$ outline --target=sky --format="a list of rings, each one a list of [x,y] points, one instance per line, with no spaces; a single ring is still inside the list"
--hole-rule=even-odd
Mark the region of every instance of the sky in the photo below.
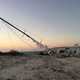
[[[80,0],[0,0],[0,16],[15,25],[22,30],[23,30],[37,40],[43,42],[41,43],[46,44],[50,47],[59,46],[68,46],[72,45],[76,43],[80,43]],[[23,36],[23,39],[27,41],[25,42],[29,43],[29,45],[24,43],[24,45],[23,46],[23,42],[18,39],[13,33],[13,31],[8,28],[9,26],[1,21],[0,22],[0,47],[1,49],[14,48],[20,48],[18,49],[26,48],[28,49],[32,47],[30,46],[34,47],[34,43],[29,39],[27,38],[26,40],[25,37],[24,36],[16,31],[17,35],[21,37]]]

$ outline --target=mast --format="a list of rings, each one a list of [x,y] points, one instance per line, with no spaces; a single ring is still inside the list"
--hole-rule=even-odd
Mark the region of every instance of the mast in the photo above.
[[[1,17],[0,16],[0,20],[1,20],[9,25],[13,28],[20,32],[29,38],[41,48],[45,48],[45,46],[41,43],[26,33],[22,30],[18,28],[6,20]]]

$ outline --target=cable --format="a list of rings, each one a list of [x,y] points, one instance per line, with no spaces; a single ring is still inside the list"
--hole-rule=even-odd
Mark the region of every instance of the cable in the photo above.
[[[11,29],[13,28],[8,27],[19,39],[26,44],[33,48],[32,45],[31,46],[28,42],[27,44],[26,41],[19,37],[15,31],[13,30]]]

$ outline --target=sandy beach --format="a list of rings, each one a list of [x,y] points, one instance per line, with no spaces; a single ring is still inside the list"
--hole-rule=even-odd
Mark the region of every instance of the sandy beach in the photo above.
[[[56,58],[53,56],[47,56],[49,55],[44,56],[46,55],[42,56],[37,55],[35,56],[25,56],[27,57],[21,56],[23,57],[19,56],[0,56],[0,80],[80,80],[80,59],[75,57],[60,58]]]

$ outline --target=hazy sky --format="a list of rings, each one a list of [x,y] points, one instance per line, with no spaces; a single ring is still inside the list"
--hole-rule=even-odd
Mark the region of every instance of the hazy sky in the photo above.
[[[14,24],[19,25],[21,26],[16,26],[21,29],[22,29],[26,32],[28,33],[33,37],[40,41],[41,40],[42,40],[44,44],[45,43],[49,45],[50,46],[62,46],[71,45],[75,43],[80,43],[80,0],[0,0],[0,16],[4,18]],[[21,44],[16,42],[18,42],[16,38],[15,38],[14,42],[15,42],[14,48],[16,45],[17,44]],[[3,29],[0,33],[2,37],[3,36],[5,35],[5,31],[3,34]],[[6,41],[4,41],[1,36],[0,40],[1,38],[1,44],[2,42],[3,40],[3,46],[5,42]],[[12,35],[14,34],[9,30],[5,30]],[[9,42],[7,38],[5,38],[7,42],[8,45],[8,41]],[[2,22],[0,22],[1,24],[2,26]],[[8,47],[10,47],[9,45]]]

